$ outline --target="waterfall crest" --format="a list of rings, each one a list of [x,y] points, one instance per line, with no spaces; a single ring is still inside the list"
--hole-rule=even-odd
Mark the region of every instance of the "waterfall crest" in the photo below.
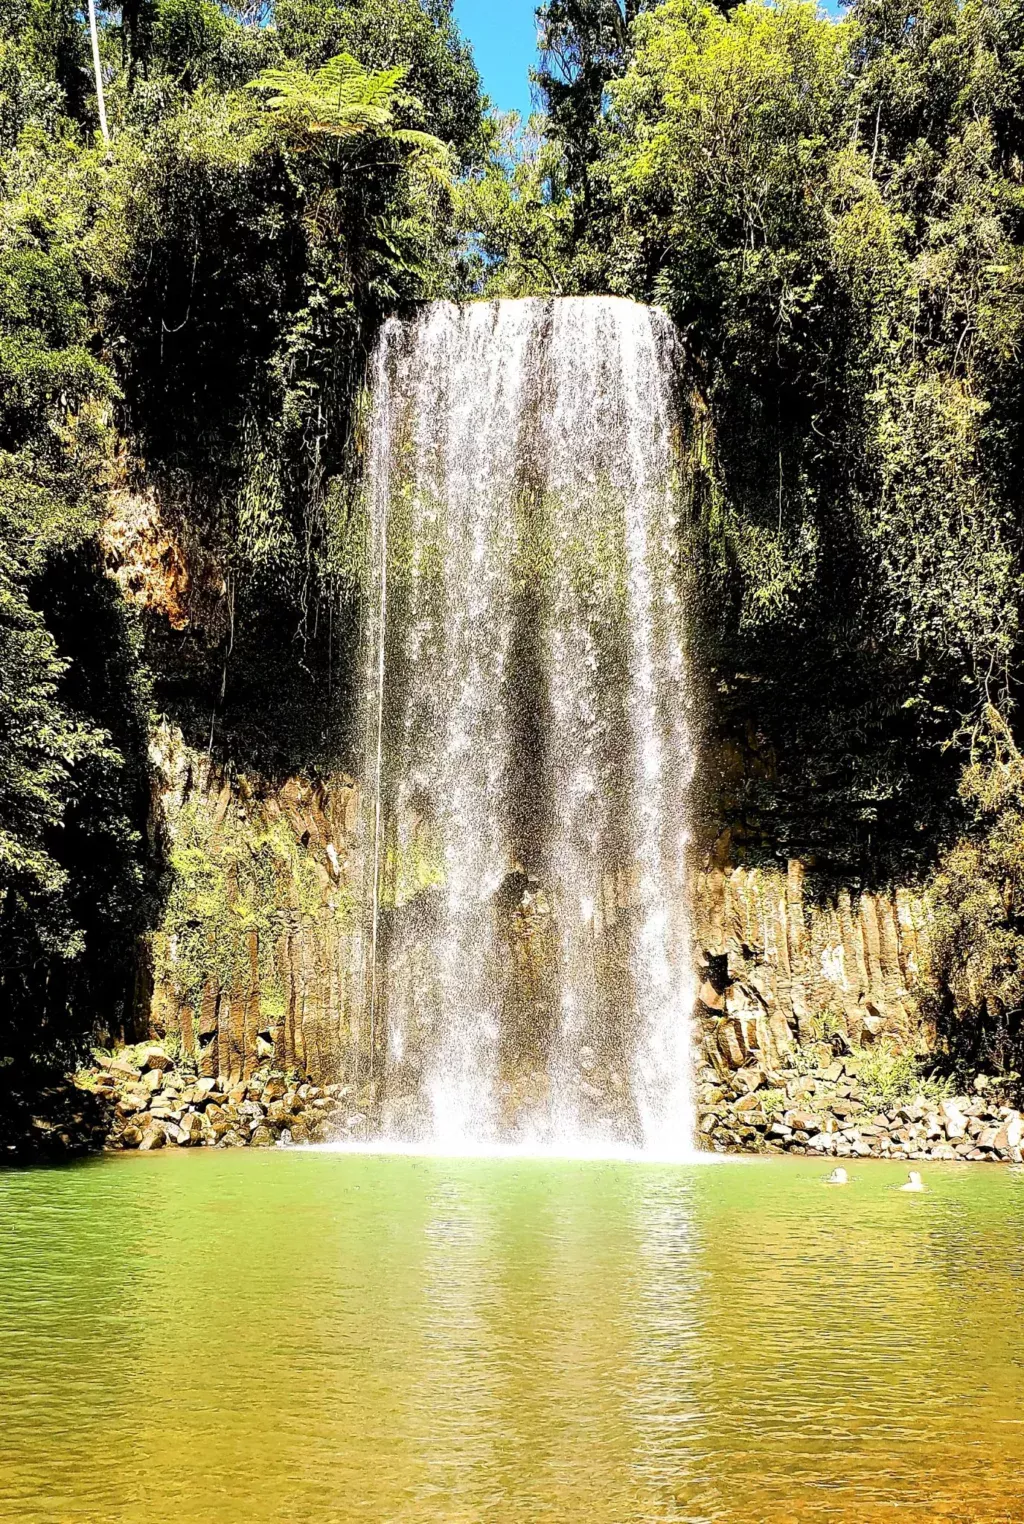
[[[693,999],[685,885],[686,801],[692,762],[687,726],[673,387],[675,332],[666,315],[616,298],[430,305],[412,324],[388,323],[375,358],[367,476],[371,536],[365,698],[374,920],[367,943],[375,1070],[385,1137],[457,1149],[512,1142],[570,1152],[626,1146],[660,1157],[681,1157],[691,1146],[690,1015]]]

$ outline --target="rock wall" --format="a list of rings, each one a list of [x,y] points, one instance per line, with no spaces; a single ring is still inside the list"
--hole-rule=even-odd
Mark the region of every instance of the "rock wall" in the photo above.
[[[360,806],[358,785],[344,774],[318,781],[290,778],[273,784],[224,769],[184,745],[179,734],[164,725],[153,736],[155,828],[163,835],[168,867],[163,921],[146,951],[140,1027],[194,1064],[198,1076],[234,1085],[246,1082],[262,1067],[299,1075],[321,1084],[342,1082],[358,1069],[362,993],[359,987],[362,861],[356,845]]]
[[[737,1070],[753,1060],[763,1060],[767,1068],[778,1068],[793,1048],[839,1038],[839,1047],[862,1048],[883,1039],[896,1050],[915,1051],[928,1044],[913,997],[914,985],[927,957],[928,908],[922,898],[907,890],[875,895],[823,883],[800,862],[791,861],[786,872],[711,863],[695,877],[694,928],[702,979],[699,1004],[706,1043],[713,1044],[715,1061]]]
[[[221,766],[185,745],[179,733],[165,724],[153,734],[154,828],[162,835],[168,867],[162,924],[145,949],[139,1032],[168,1044],[204,1077],[234,1087],[266,1069],[302,1077],[316,1084],[359,1084],[364,1078],[368,1034],[362,1032],[363,859],[359,846],[360,791],[353,779],[342,774],[316,781],[294,777],[270,783]],[[700,974],[699,1069],[708,1065],[720,1076],[759,1066],[767,1073],[789,1069],[793,1052],[819,1050],[821,1061],[883,1041],[894,1050],[912,1052],[928,1046],[911,993],[927,952],[927,907],[908,890],[884,895],[827,886],[797,861],[786,872],[711,862],[693,876],[694,957]],[[530,1010],[523,1030],[538,1033],[533,920],[518,913],[503,918],[508,977]]]

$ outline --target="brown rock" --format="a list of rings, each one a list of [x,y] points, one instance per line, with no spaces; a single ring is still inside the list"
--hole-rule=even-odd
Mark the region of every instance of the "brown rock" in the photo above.
[[[180,1126],[182,1134],[181,1146],[199,1146],[202,1142],[208,1128],[204,1127],[203,1119],[197,1112],[192,1112],[182,1117]]]
[[[101,1066],[112,1074],[119,1077],[132,1080],[138,1080],[141,1072],[139,1068],[114,1059],[100,1059],[99,1062]]]
[[[157,1047],[149,1048],[143,1055],[141,1065],[143,1071],[155,1071],[161,1074],[174,1068],[174,1061],[161,1049]]]
[[[863,1110],[862,1103],[849,1099],[838,1098],[831,1102],[831,1110],[837,1117],[846,1118],[853,1116]]]
[[[219,1106],[212,1106],[207,1108],[205,1115],[207,1123],[215,1137],[219,1139],[231,1129],[231,1122],[223,1108]]]
[[[743,1069],[746,1059],[746,1053],[742,1045],[737,1027],[732,1022],[723,1022],[716,1033],[718,1046],[724,1060],[729,1067],[735,1070]]]
[[[724,1011],[726,1006],[725,995],[714,988],[709,981],[704,981],[701,987],[699,997],[700,1002],[707,1010],[718,1012]]]
[[[733,1080],[746,1092],[753,1092],[761,1088],[765,1082],[765,1072],[758,1065],[737,1070]]]
[[[147,1128],[139,1145],[139,1151],[152,1151],[164,1147],[166,1140],[163,1126],[158,1123]]]
[[[810,1135],[818,1133],[821,1129],[821,1119],[816,1113],[798,1110],[786,1111],[784,1119],[786,1125],[794,1131],[801,1131]]]

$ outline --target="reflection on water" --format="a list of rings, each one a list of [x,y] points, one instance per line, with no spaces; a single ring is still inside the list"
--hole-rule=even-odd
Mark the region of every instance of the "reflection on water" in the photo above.
[[[847,1190],[826,1190],[820,1163],[761,1161],[686,1168],[574,1163],[409,1159],[253,1152],[113,1159],[63,1171],[0,1174],[0,1518],[28,1524],[219,1524],[231,1520],[433,1524],[694,1521],[848,1524],[1007,1521],[1024,1518],[1024,1176],[996,1169],[934,1168],[925,1197],[896,1193],[899,1170],[867,1163]]]

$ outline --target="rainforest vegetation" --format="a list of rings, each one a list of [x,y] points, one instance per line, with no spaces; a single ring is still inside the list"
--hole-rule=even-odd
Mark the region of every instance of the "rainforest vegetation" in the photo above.
[[[361,381],[380,320],[430,298],[610,292],[664,305],[683,334],[691,587],[710,756],[739,752],[743,761],[706,802],[745,852],[800,857],[864,885],[901,879],[930,885],[937,917],[926,1002],[940,1029],[980,1060],[1011,1062],[1024,1008],[1024,760],[1020,756],[1024,262],[1024,0],[856,0],[837,22],[800,0],[718,6],[691,0],[551,0],[541,7],[536,116],[527,124],[491,111],[447,0],[136,0],[81,9],[75,0],[0,0],[0,1063],[8,1072],[70,1059],[97,1026],[115,1029],[132,1003],[136,945],[172,889],[151,829],[147,737],[156,716],[169,716],[195,745],[267,773],[330,767],[345,751],[361,549],[356,489]],[[157,503],[176,547],[161,549],[166,582],[185,556],[192,612],[186,627],[144,596],[126,597],[110,502]]]

